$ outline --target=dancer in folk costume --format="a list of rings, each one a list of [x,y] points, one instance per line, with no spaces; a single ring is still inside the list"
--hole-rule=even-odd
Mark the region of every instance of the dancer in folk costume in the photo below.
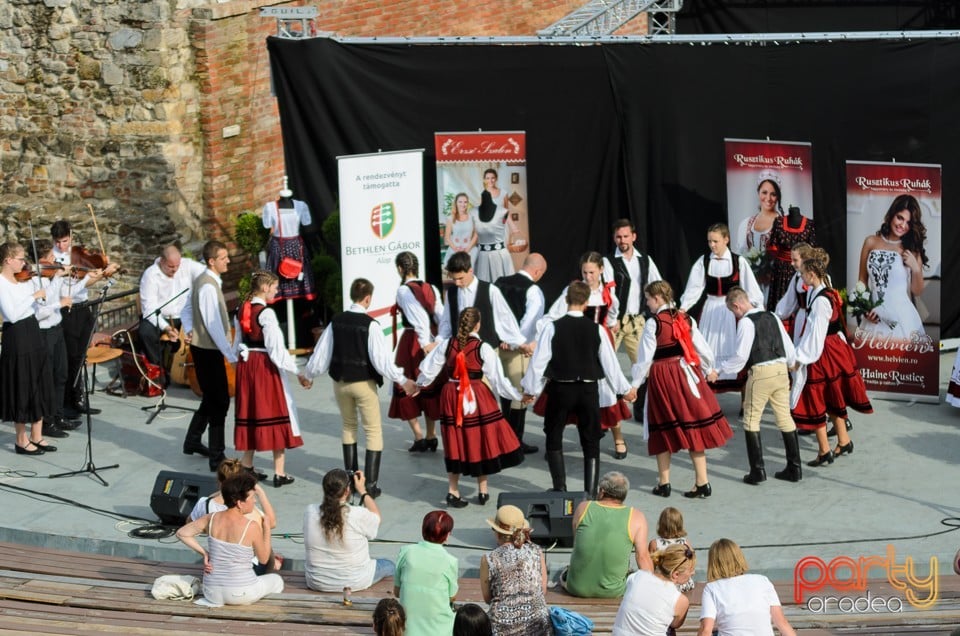
[[[689,451],[696,478],[694,489],[683,494],[689,498],[706,498],[713,493],[708,479],[705,450],[722,446],[734,436],[713,393],[702,373],[713,366],[713,354],[692,318],[674,308],[672,287],[665,281],[656,281],[644,289],[647,306],[655,316],[645,324],[637,363],[632,370],[634,387],[647,381],[647,398],[644,415],[644,433],[648,440],[648,453],[657,457],[659,482],[653,493],[667,498],[671,492],[669,476],[671,454],[684,449]]]
[[[508,399],[520,401],[524,398],[506,379],[497,352],[479,337],[481,317],[479,310],[469,306],[461,312],[456,337],[438,342],[436,347],[421,364],[418,386],[427,386],[442,372],[446,372],[451,380],[443,386],[440,398],[443,445],[449,485],[445,502],[453,508],[464,508],[468,503],[459,493],[460,474],[475,476],[478,481],[478,502],[483,506],[489,499],[487,476],[521,463],[523,454],[520,443],[508,422],[504,419],[495,396],[484,382],[484,376],[498,394]]]
[[[688,313],[703,300],[702,309],[697,317],[699,329],[717,360],[733,356],[736,350],[736,319],[726,305],[726,293],[735,286],[742,287],[755,307],[763,307],[763,293],[746,258],[732,252],[729,248],[730,237],[728,226],[718,222],[707,229],[707,240],[710,251],[693,264],[685,289],[680,299],[680,309]],[[717,392],[741,391],[746,377],[742,377],[735,380],[721,380],[710,387]]]
[[[614,282],[607,279],[610,273],[605,271],[603,255],[591,251],[582,255],[580,261],[582,281],[588,285],[590,293],[583,315],[602,327],[611,344],[615,348],[615,334],[619,328],[619,303]],[[609,430],[613,436],[615,448],[613,455],[615,459],[623,459],[627,457],[627,447],[622,431],[620,421],[631,419],[632,411],[626,401],[620,398],[610,381],[605,379],[599,382],[600,423],[603,430]],[[569,308],[566,298],[569,286],[561,294],[544,317],[544,321],[555,321],[566,315]],[[534,406],[534,413],[544,416],[546,412],[545,392]],[[571,419],[570,423],[575,423],[576,419]]]
[[[296,362],[287,349],[282,331],[275,313],[269,306],[277,297],[279,285],[279,276],[267,271],[258,271],[252,275],[250,297],[240,306],[235,327],[234,351],[237,356],[234,442],[236,450],[244,452],[241,462],[245,468],[252,471],[254,451],[269,450],[273,452],[274,468],[273,485],[277,487],[293,483],[295,479],[285,473],[285,449],[303,446],[296,409],[285,372],[297,373]]]
[[[404,251],[395,256],[395,264],[402,281],[397,291],[396,302],[392,310],[395,345],[395,365],[402,368],[406,377],[416,377],[420,364],[428,353],[436,346],[435,339],[443,310],[440,293],[435,287],[420,279],[418,275],[419,267],[418,259],[412,252]],[[436,434],[436,421],[439,417],[439,391],[427,388],[413,396],[408,396],[400,385],[394,384],[388,415],[391,419],[406,419],[414,435],[414,443],[407,451],[412,452],[436,451],[438,446]],[[398,314],[404,331],[397,343],[396,339]],[[426,437],[422,431],[418,419],[422,412],[426,425]]]
[[[842,300],[837,292],[829,286],[826,273],[830,258],[822,248],[815,248],[816,257],[805,260],[801,266],[803,279],[808,288],[807,315],[797,348],[794,382],[791,394],[791,414],[798,427],[815,430],[819,449],[817,458],[807,463],[814,467],[833,462],[836,457],[853,452],[853,444],[845,424],[848,406],[860,412],[869,413],[873,411],[851,347],[846,339]],[[839,443],[834,451],[830,449],[825,420],[832,419]]]

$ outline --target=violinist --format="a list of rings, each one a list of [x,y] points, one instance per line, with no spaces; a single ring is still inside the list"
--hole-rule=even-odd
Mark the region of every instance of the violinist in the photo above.
[[[204,265],[190,258],[184,258],[176,245],[167,245],[154,263],[144,271],[140,283],[140,297],[142,314],[140,319],[139,332],[143,352],[151,363],[162,366],[166,373],[169,369],[169,351],[175,351],[176,347],[164,349],[166,344],[177,343],[179,338],[180,316],[183,308],[189,301],[193,280],[206,270]]]
[[[16,434],[15,448],[16,454],[34,456],[57,450],[43,439],[42,426],[44,417],[52,415],[49,406],[54,397],[49,359],[44,355],[39,326],[35,313],[35,305],[48,295],[45,289],[34,290],[33,286],[18,282],[15,277],[25,266],[25,250],[18,242],[0,244],[0,313],[3,317],[3,345],[0,350],[0,414],[3,421],[14,421]],[[27,433],[27,423],[31,429]]]
[[[72,307],[72,297],[61,293],[67,280],[67,270],[62,266],[53,264],[52,241],[42,239],[36,241],[35,246],[40,267],[39,272],[33,271],[28,283],[35,290],[45,290],[46,296],[45,301],[36,303],[35,312],[39,324],[41,337],[50,363],[53,384],[52,399],[49,410],[54,415],[44,417],[42,433],[45,437],[58,438],[68,437],[67,431],[80,427],[80,418],[66,418],[64,414],[63,397],[68,375],[67,364],[67,353],[62,326],[62,309]]]
[[[65,281],[66,293],[72,298],[72,306],[63,311],[63,329],[67,352],[68,368],[66,385],[64,395],[64,412],[68,415],[79,415],[87,412],[84,403],[84,389],[79,371],[83,362],[92,332],[95,326],[95,312],[88,302],[88,288],[118,270],[117,265],[109,265],[102,269],[89,269],[82,278]],[[58,220],[51,225],[51,235],[54,243],[53,254],[55,262],[69,267],[74,257],[74,249],[71,224],[65,220]],[[89,408],[90,414],[99,414],[101,409]]]
[[[230,261],[226,245],[219,241],[211,240],[204,245],[202,253],[207,269],[193,281],[191,300],[185,304],[181,315],[182,325],[188,339],[197,377],[202,393],[202,400],[190,423],[183,445],[183,453],[209,457],[210,472],[216,472],[220,463],[225,457],[225,421],[230,402],[224,356],[231,364],[237,361],[228,338],[230,322],[222,289],[222,275],[227,271]],[[208,446],[202,445],[202,435],[209,425]]]

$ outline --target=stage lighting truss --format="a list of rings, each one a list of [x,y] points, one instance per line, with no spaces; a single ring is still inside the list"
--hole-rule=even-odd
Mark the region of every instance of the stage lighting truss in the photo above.
[[[674,35],[676,28],[676,14],[682,8],[683,0],[590,0],[587,4],[565,16],[545,29],[538,31],[538,35],[543,37],[562,36],[604,36],[611,35],[628,22],[642,13],[648,13],[648,36]]]

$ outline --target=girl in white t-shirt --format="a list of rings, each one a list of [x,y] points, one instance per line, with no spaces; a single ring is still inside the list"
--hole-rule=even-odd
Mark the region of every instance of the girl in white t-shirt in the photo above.
[[[716,628],[718,636],[737,636],[743,634],[754,636],[774,636],[771,621],[783,636],[795,636],[795,632],[783,613],[776,591],[767,577],[756,574],[747,574],[747,563],[738,545],[730,539],[719,539],[710,546],[708,557],[708,581],[702,593],[700,627],[697,636],[710,636]]]
[[[682,585],[691,580],[695,568],[696,558],[694,553],[688,546],[676,544],[651,554],[654,571],[639,570],[628,576],[624,595],[612,629],[613,636],[660,636],[673,633],[683,625],[689,608],[689,599],[678,591]]]
[[[658,521],[656,538],[651,540],[647,549],[652,554],[673,545],[680,545],[692,551],[692,547],[688,541],[682,514],[679,510],[673,507],[665,507],[661,513]],[[676,587],[679,591],[685,593],[691,591],[695,586],[695,582],[692,577]]]

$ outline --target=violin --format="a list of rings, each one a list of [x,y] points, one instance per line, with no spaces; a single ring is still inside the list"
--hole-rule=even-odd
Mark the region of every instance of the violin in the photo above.
[[[117,274],[121,274],[125,272],[124,268],[115,267],[111,268],[109,257],[99,251],[88,249],[82,246],[76,245],[71,247],[70,260],[74,274],[81,274],[97,270],[102,270],[106,278]]]
[[[59,272],[68,269],[60,263],[46,263],[41,261],[39,268],[31,266],[23,268],[22,270],[14,275],[17,282],[27,282],[32,278],[38,276],[51,279],[55,277]]]

